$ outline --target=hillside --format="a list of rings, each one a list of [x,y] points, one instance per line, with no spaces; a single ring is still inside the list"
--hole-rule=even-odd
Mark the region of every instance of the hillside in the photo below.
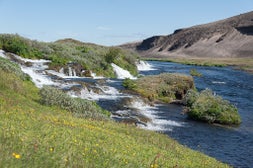
[[[62,68],[65,73],[67,73],[70,66],[75,71],[78,76],[91,76],[91,73],[95,73],[98,75],[108,77],[115,77],[114,71],[111,66],[111,63],[114,63],[120,66],[129,71],[134,75],[137,75],[137,68],[135,64],[136,60],[138,56],[136,53],[127,51],[126,50],[114,47],[106,47],[90,43],[86,43],[72,39],[64,39],[53,42],[46,43],[28,39],[18,35],[10,34],[0,34],[0,49],[12,53],[19,55],[25,58],[38,59],[46,59],[51,61],[50,68],[58,71]]]
[[[179,29],[172,34],[164,36],[154,36],[137,43],[130,43],[122,46],[122,47],[135,50],[139,52],[143,57],[148,58],[163,58],[190,59],[194,58],[196,60],[207,59],[208,57],[208,62],[217,59],[228,59],[232,60],[239,59],[244,59],[249,60],[253,57],[252,52],[253,54],[253,12],[246,13],[226,19],[211,23],[200,25],[194,26],[189,28]],[[237,62],[235,60],[232,64]],[[245,61],[246,64],[249,61]],[[252,60],[250,65],[252,66]]]

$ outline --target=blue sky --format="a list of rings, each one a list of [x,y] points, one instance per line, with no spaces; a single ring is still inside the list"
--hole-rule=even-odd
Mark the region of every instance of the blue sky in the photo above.
[[[179,0],[175,1],[169,0],[0,0],[0,33],[16,33],[23,36],[40,41],[53,41],[64,38],[73,38],[79,40],[108,46],[117,45],[128,42],[137,41],[156,35],[166,35],[172,33],[175,29],[193,26],[197,24],[202,24],[222,19],[243,13],[251,11],[253,6],[253,0],[211,0],[207,1],[201,0]]]

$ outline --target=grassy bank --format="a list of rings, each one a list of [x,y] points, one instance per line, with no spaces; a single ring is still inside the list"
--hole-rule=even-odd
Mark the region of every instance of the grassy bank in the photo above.
[[[253,73],[253,59],[251,58],[199,58],[195,57],[183,58],[174,57],[166,58],[147,58],[141,57],[146,60],[157,61],[173,62],[178,63],[189,65],[208,66],[215,66],[220,67],[229,66],[233,66],[237,69],[239,69]]]
[[[48,106],[41,104],[41,97],[38,90],[27,77],[23,78],[19,73],[14,73],[7,70],[10,68],[2,68],[1,66],[0,71],[0,154],[0,163],[1,167],[17,168],[18,167],[102,167],[132,167],[130,168],[151,167],[228,167],[228,165],[223,164],[205,155],[187,148],[166,136],[158,133],[142,130],[130,125],[121,124],[105,120],[97,120],[89,118],[81,118],[74,115],[69,110],[65,110],[57,104]],[[15,70],[20,71],[17,67]]]

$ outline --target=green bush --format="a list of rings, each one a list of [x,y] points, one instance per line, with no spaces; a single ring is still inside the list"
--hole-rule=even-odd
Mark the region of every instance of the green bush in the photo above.
[[[37,48],[33,47],[33,43],[37,43],[36,41],[32,41],[22,37],[16,34],[17,35],[5,34],[1,34],[0,37],[0,46],[4,51],[13,53],[17,54],[26,58],[41,58],[42,56],[42,52],[40,52]]]
[[[199,93],[197,91],[189,90],[184,99],[185,104],[188,106],[188,116],[193,119],[196,120],[204,121],[210,123],[215,123],[231,125],[236,125],[240,124],[241,120],[236,107],[227,101],[223,99],[219,96],[214,95],[212,91],[210,89],[206,89]]]
[[[183,100],[184,104],[188,106],[189,107],[191,107],[192,106],[195,101],[196,103],[196,99],[197,100],[199,96],[199,92],[196,91],[198,90],[189,89],[191,90],[188,90],[186,95]]]
[[[135,89],[137,86],[134,80],[132,80],[128,78],[126,78],[125,80],[124,78],[122,85],[123,83],[123,86],[127,89]]]
[[[104,110],[100,107],[94,102],[78,98],[73,98],[66,94],[62,91],[58,89],[48,86],[44,86],[40,91],[41,99],[41,103],[45,105],[52,106],[56,105],[60,107],[73,113],[74,115],[75,116],[85,118],[89,118],[101,120],[108,120],[109,118],[110,113],[109,112]]]

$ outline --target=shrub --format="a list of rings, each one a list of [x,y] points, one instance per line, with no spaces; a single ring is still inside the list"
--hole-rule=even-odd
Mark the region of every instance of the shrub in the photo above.
[[[199,95],[199,93],[195,90],[192,89],[188,90],[186,95],[183,100],[183,103],[188,106],[191,107],[196,100],[198,99]]]
[[[1,34],[0,37],[0,45],[2,49],[8,52],[11,52],[27,58],[41,58],[42,56],[42,52],[40,52],[37,48],[33,47],[33,43],[37,43],[36,41],[32,41],[22,37],[16,34],[17,35],[5,34]]]
[[[62,91],[58,89],[48,86],[44,86],[40,91],[41,99],[41,103],[49,106],[53,106],[55,105],[60,107],[73,113],[74,115],[75,116],[85,118],[89,118],[102,120],[106,120],[110,119],[107,117],[111,114],[109,112],[104,110],[100,107],[94,102],[78,98],[73,98],[66,94]]]
[[[223,99],[219,96],[214,95],[212,91],[210,89],[206,89],[199,93],[195,91],[188,91],[184,99],[185,104],[188,106],[188,116],[193,119],[196,120],[204,121],[210,123],[215,123],[231,125],[232,124],[238,125],[241,121],[237,108],[226,100]]]
[[[123,83],[123,86],[127,89],[135,89],[137,86],[134,80],[132,80],[128,78],[126,78],[125,80],[124,78],[122,85]]]

